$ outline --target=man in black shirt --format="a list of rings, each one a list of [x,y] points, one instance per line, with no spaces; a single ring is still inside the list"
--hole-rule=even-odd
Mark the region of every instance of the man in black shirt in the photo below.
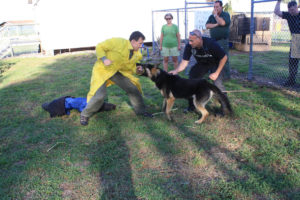
[[[287,20],[290,31],[292,35],[295,34],[300,34],[300,15],[297,7],[297,3],[294,1],[289,2],[288,5],[288,12],[281,12],[280,9],[280,4],[281,0],[278,0],[276,5],[275,8],[274,13],[280,17]],[[289,57],[289,75],[288,79],[284,84],[284,86],[291,86],[295,84],[296,82],[296,76],[298,69],[299,58],[293,58],[290,50]]]
[[[192,55],[193,55],[197,62],[192,68],[189,73],[189,79],[193,79],[202,78],[206,73],[211,72],[209,78],[214,81],[214,83],[221,91],[225,91],[225,88],[223,84],[223,68],[227,60],[227,57],[224,51],[215,41],[211,39],[206,37],[202,37],[201,32],[197,29],[189,33],[189,43],[185,47],[182,61],[177,69],[168,72],[172,74],[177,74],[185,69],[188,65],[190,59]],[[194,106],[191,98],[190,97],[188,111],[194,111]]]

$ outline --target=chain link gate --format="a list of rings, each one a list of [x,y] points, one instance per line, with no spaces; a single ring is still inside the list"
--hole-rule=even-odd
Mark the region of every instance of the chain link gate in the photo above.
[[[160,56],[159,47],[159,39],[161,34],[161,30],[162,26],[166,23],[163,16],[167,13],[171,13],[173,16],[173,24],[176,24],[178,26],[181,37],[181,51],[178,59],[181,63],[183,52],[186,42],[188,42],[188,33],[193,30],[197,29],[201,30],[204,36],[208,36],[209,32],[205,30],[205,24],[207,20],[213,9],[213,3],[193,2],[190,3],[185,1],[185,7],[183,8],[170,9],[162,10],[158,10],[152,11],[152,44],[153,50],[152,54],[155,55],[154,57]],[[186,75],[190,68],[190,67],[194,65],[195,61],[192,56],[186,71]],[[194,5],[196,4],[200,4],[200,6],[194,7],[189,7],[189,5]]]
[[[300,76],[296,69],[298,68],[298,59],[289,59],[290,49],[294,46],[299,49],[299,39],[293,42],[287,20],[277,16],[272,12],[256,13],[254,9],[260,6],[262,2],[273,2],[278,0],[251,0],[251,12],[249,18],[244,21],[250,22],[250,33],[241,36],[243,44],[241,44],[242,48],[249,48],[249,60],[248,79],[250,80],[254,79],[261,82],[275,86],[286,87],[290,89],[300,89]],[[291,73],[297,73],[295,76],[295,83],[289,82]],[[281,10],[286,10],[282,7],[288,5],[281,4]],[[290,69],[292,65],[293,69]]]

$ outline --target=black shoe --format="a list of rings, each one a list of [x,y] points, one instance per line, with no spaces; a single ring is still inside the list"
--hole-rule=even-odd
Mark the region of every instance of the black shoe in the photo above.
[[[80,124],[84,126],[88,125],[89,117],[87,117],[80,115]]]
[[[116,105],[110,103],[104,102],[102,106],[98,111],[98,112],[107,111],[115,110],[116,109]]]
[[[151,113],[145,112],[141,114],[141,116],[149,118],[153,118],[154,117]]]
[[[195,107],[191,107],[189,106],[188,108],[184,109],[183,113],[184,112],[186,114],[190,112],[194,112],[195,111]]]

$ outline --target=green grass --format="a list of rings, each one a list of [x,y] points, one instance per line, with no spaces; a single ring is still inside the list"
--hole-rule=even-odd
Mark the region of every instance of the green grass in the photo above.
[[[286,80],[289,74],[288,64],[289,62],[289,51],[290,47],[289,44],[285,44],[273,43],[269,51],[253,52],[253,63],[252,72],[254,77],[258,77],[270,80],[271,81],[279,81]],[[249,52],[244,52],[232,50],[230,56],[230,64],[231,68],[236,69],[240,73],[247,74],[249,69]],[[296,78],[296,82],[300,82],[300,77],[299,74]]]
[[[108,88],[108,101],[118,105],[115,111],[98,113],[90,119],[89,127],[82,127],[79,123],[79,113],[75,110],[68,116],[50,118],[48,113],[42,110],[41,104],[64,95],[83,97],[87,95],[95,55],[91,53],[79,54],[40,58],[13,58],[0,61],[0,67],[7,66],[0,79],[0,199],[213,199],[299,199],[300,177],[300,144],[299,139],[300,121],[300,107],[299,96],[294,96],[283,91],[258,86],[233,80],[225,83],[228,90],[249,89],[248,93],[229,93],[235,115],[231,118],[221,118],[210,115],[207,121],[200,125],[193,124],[198,115],[192,113],[185,115],[181,113],[187,104],[185,100],[177,100],[174,107],[179,108],[173,112],[175,122],[169,122],[164,115],[156,115],[154,119],[139,118],[133,112],[126,94],[116,86]],[[147,110],[153,113],[160,112],[162,101],[160,93],[149,79],[141,77]],[[248,66],[248,57],[241,54],[238,60],[234,55],[230,57],[239,61],[239,67],[241,71]],[[210,110],[219,105],[214,101],[209,104]]]
[[[38,45],[25,45],[23,46],[14,46],[13,49],[14,55],[18,55],[31,53],[38,53],[39,47]]]

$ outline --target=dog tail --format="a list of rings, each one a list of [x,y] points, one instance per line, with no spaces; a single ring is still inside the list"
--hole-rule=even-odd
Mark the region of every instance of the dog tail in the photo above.
[[[221,105],[222,111],[225,114],[229,114],[229,115],[233,114],[233,112],[228,98],[227,95],[226,95],[216,86],[215,85],[208,82],[207,82],[209,87],[214,93],[214,94],[217,98]]]

